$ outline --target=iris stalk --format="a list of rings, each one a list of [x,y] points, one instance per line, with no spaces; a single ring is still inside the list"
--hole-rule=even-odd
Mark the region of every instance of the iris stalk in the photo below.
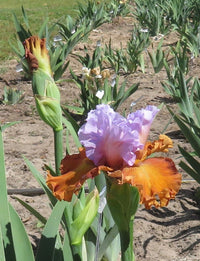
[[[56,174],[59,175],[60,175],[60,167],[61,161],[63,157],[63,142],[62,144],[63,136],[63,130],[61,130],[57,131],[53,130],[54,134],[54,148],[55,164]]]

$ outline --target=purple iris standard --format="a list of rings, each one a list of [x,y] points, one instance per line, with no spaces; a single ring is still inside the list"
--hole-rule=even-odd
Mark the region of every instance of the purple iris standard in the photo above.
[[[125,166],[133,166],[137,155],[135,153],[143,148],[148,136],[149,130],[152,122],[159,109],[154,106],[148,106],[144,109],[138,110],[130,114],[125,118],[113,110],[109,105],[102,104],[97,106],[96,109],[89,112],[86,122],[80,129],[78,134],[81,143],[85,148],[87,157],[94,162],[95,166],[103,165],[108,166],[114,169],[119,169]]]

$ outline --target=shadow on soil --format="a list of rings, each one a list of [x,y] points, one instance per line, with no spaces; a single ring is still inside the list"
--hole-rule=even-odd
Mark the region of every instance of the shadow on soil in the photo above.
[[[188,228],[184,229],[179,232],[174,236],[162,238],[166,241],[172,243],[178,241],[185,240],[191,236],[195,239],[188,245],[181,250],[181,254],[188,252],[194,249],[198,245],[200,244],[200,208],[195,200],[194,191],[186,189],[181,189],[179,193],[176,198],[176,203],[181,205],[178,212],[169,209],[165,207],[158,209],[154,208],[150,210],[144,209],[140,211],[145,212],[145,216],[138,216],[134,219],[139,219],[165,227],[176,226],[181,228],[181,224],[185,223],[189,223]],[[145,240],[143,244],[144,254],[145,258],[147,254],[147,247],[152,240],[154,241],[159,239],[154,235]],[[189,224],[194,224],[195,220],[196,222],[194,226]],[[196,238],[199,234],[199,239]]]

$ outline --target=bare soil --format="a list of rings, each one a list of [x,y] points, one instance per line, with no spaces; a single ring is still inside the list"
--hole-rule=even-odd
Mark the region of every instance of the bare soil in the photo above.
[[[145,210],[144,206],[140,206],[135,218],[134,235],[134,244],[136,259],[138,261],[195,261],[200,260],[200,210],[199,205],[195,198],[195,192],[198,184],[187,175],[178,165],[180,161],[180,154],[178,149],[178,145],[187,148],[191,148],[179,130],[178,126],[172,121],[169,123],[170,117],[169,112],[164,105],[153,123],[150,136],[150,140],[156,138],[164,129],[169,124],[165,133],[173,139],[174,146],[167,155],[174,160],[179,170],[183,175],[183,181],[182,186],[175,200],[171,201],[167,207],[160,209]],[[45,176],[44,164],[54,164],[53,147],[53,135],[51,129],[40,120],[37,114],[31,88],[31,82],[24,79],[23,75],[16,72],[17,60],[11,60],[1,65],[0,86],[0,97],[2,97],[4,86],[9,86],[14,88],[18,88],[24,91],[25,97],[21,104],[11,105],[6,105],[0,104],[0,124],[15,121],[19,121],[19,123],[7,129],[4,133],[4,143],[7,179],[7,183],[8,189],[18,189],[39,188],[39,185],[25,164],[23,157],[24,156],[33,163],[38,170]],[[164,70],[157,74],[154,74],[150,61],[146,57],[146,70],[144,74],[140,70],[130,75],[122,75],[121,78],[127,78],[127,86],[139,82],[140,84],[139,89],[119,108],[119,112],[125,110],[129,111],[131,103],[139,98],[139,100],[133,108],[135,110],[150,104],[159,106],[162,103],[170,106],[176,111],[176,104],[164,91],[160,82],[167,78]],[[133,26],[133,20],[130,18],[120,18],[116,19],[113,23],[105,24],[96,30],[92,32],[87,43],[78,44],[73,52],[76,53],[83,53],[84,44],[91,50],[95,48],[97,40],[101,40],[102,45],[109,42],[112,37],[113,48],[120,47],[120,42],[125,47],[127,41],[130,37]],[[18,203],[14,196],[18,197],[29,203],[33,207],[46,217],[50,215],[50,209],[48,204],[48,200],[45,195],[28,196],[12,194],[9,199],[19,214],[26,228],[34,246],[36,246],[41,232],[40,224],[25,208]],[[79,97],[79,91],[73,82],[62,82],[59,86],[63,104],[67,102],[71,104],[75,103]],[[199,61],[197,58],[190,67],[191,75],[195,76],[199,75]],[[77,73],[81,73],[82,65],[70,57],[70,66]],[[164,42],[166,46],[174,42],[174,33],[164,37]],[[70,79],[70,73],[67,71],[63,78]],[[153,40],[155,44],[157,40]]]

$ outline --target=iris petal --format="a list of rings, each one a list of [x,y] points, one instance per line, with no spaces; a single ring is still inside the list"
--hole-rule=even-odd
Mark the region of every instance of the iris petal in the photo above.
[[[150,155],[156,152],[168,152],[168,149],[173,147],[173,143],[171,139],[167,136],[162,134],[159,137],[159,139],[152,142],[149,141],[147,142],[142,150],[136,152],[137,156],[137,159],[135,163],[137,166],[137,163],[144,160]]]
[[[144,144],[146,143],[149,133],[151,125],[155,117],[159,110],[157,107],[149,105],[144,109],[138,110],[128,115],[127,119],[128,121],[128,125],[131,126],[132,129],[136,129],[139,133],[139,138],[141,143]]]
[[[84,148],[80,148],[79,154],[68,155],[62,160],[60,169],[62,175],[58,176],[52,176],[48,171],[46,182],[48,186],[52,191],[55,197],[60,200],[71,201],[73,194],[78,192],[81,187],[86,180],[90,178],[94,178],[96,176],[102,171],[114,171],[110,167],[102,166],[96,167],[92,161],[86,157],[85,150]]]
[[[90,111],[86,120],[86,122],[79,130],[79,138],[81,143],[85,148],[87,157],[93,161],[97,166],[101,165],[105,165],[115,169],[121,168],[123,165],[127,165],[131,166],[134,164],[136,157],[135,152],[140,149],[142,149],[144,145],[139,141],[139,135],[138,131],[130,126],[126,118],[122,117],[119,113],[115,112],[109,105],[102,104],[97,106],[96,110]]]
[[[85,152],[82,148],[80,152],[81,153],[72,155],[68,155],[62,160],[61,165],[61,174],[63,175],[57,176],[52,176],[49,172],[47,176],[47,181],[46,181],[48,186],[52,191],[55,197],[61,200],[71,201],[73,194],[77,192],[83,184],[87,178],[94,178],[99,172],[98,168],[94,165],[94,163],[85,156]]]
[[[153,205],[156,207],[162,207],[167,205],[170,199],[174,199],[174,198],[180,187],[181,183],[181,174],[179,174],[172,160],[168,158],[164,158],[160,157],[161,158],[150,158],[145,160],[138,165],[133,167],[127,168],[122,169],[122,183],[129,183],[133,186],[138,187],[140,194],[140,203],[145,205],[148,210]]]

